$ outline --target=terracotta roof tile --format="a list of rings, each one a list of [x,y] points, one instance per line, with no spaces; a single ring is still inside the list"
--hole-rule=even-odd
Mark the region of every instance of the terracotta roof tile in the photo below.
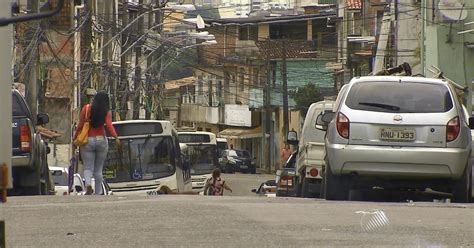
[[[311,41],[290,40],[285,43],[286,47],[286,58],[313,58],[317,57],[317,53],[314,49]],[[259,49],[262,56],[264,57],[268,55],[272,59],[279,59],[283,58],[283,54],[282,43],[277,40],[270,41],[259,41],[255,43]]]
[[[361,0],[345,0],[346,6],[346,10],[361,10],[362,8],[362,4]]]

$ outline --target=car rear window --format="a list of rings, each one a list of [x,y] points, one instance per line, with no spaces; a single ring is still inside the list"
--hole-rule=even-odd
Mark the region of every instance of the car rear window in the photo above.
[[[12,94],[12,115],[15,116],[26,116],[26,115],[23,108],[22,107],[20,100],[15,94]]]
[[[448,87],[441,85],[422,83],[384,82],[368,82],[364,83],[358,83],[353,85],[349,93],[345,103],[350,109],[382,112],[409,113],[441,113],[449,111],[453,106],[453,102]]]

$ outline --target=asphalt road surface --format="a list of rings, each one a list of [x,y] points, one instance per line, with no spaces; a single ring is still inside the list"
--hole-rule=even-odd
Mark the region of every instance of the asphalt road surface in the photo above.
[[[359,247],[389,246],[430,247],[465,247],[474,246],[474,204],[462,204],[423,202],[385,203],[367,202],[334,202],[322,200],[293,198],[268,198],[251,193],[251,188],[257,188],[264,180],[273,179],[273,175],[225,174],[222,176],[235,191],[223,197],[212,197],[192,195],[128,196],[62,196],[10,197],[7,204],[0,205],[0,219],[6,220],[7,247],[14,247],[276,247],[338,247],[342,246]]]
[[[260,174],[242,174],[236,173],[238,174],[222,174],[222,177],[231,188],[234,191],[231,193],[227,191],[223,194],[230,196],[251,196],[256,194],[251,192],[252,189],[258,189],[261,183],[268,180],[274,180],[276,175]]]

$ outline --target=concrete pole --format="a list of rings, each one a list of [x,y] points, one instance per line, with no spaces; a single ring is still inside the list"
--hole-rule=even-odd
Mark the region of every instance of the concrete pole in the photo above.
[[[104,79],[103,77],[103,82],[99,82],[99,89],[104,89],[113,84],[111,78],[108,74],[110,72],[111,66],[109,66],[109,61],[111,61],[111,47],[109,46],[103,50],[102,55],[102,69],[106,68],[105,69],[107,73],[107,75]],[[110,23],[113,18],[112,11],[111,12],[112,9],[113,1],[104,1],[104,6],[103,13],[100,14],[104,14],[104,19],[106,23]],[[105,31],[102,38],[102,44],[108,43],[111,37],[112,29],[111,27],[108,31]],[[115,22],[112,22],[112,26],[115,25]],[[112,92],[113,91],[109,88],[111,94]]]
[[[0,166],[6,166],[8,169],[8,188],[12,187],[11,167],[12,145],[12,107],[11,82],[13,82],[12,73],[12,57],[13,35],[12,26],[5,26],[0,28],[0,81],[4,83],[0,83],[0,112],[3,113],[2,118],[0,118]],[[11,8],[10,1],[1,1],[0,8],[0,17],[11,17]]]
[[[120,120],[125,120],[127,115],[128,105],[127,106],[128,90],[128,73],[127,66],[128,53],[127,53],[120,57],[120,81],[117,94],[117,100],[119,103],[118,109],[119,109]],[[128,0],[122,0],[122,14],[121,12],[122,30],[127,26],[129,22],[128,13]],[[121,42],[121,52],[127,50],[128,35],[129,31],[122,33]]]
[[[140,115],[140,101],[142,92],[141,87],[141,79],[142,75],[140,61],[142,55],[142,51],[141,40],[135,48],[135,68],[134,83],[134,87],[133,112],[133,119],[135,120],[139,119]],[[142,17],[138,22],[138,28],[137,32],[136,37],[141,37],[144,31],[144,21]],[[143,14],[143,0],[139,0],[138,5],[138,14],[139,16]]]
[[[282,40],[282,50],[283,54],[281,71],[282,75],[283,100],[283,111],[284,137],[284,143],[286,143],[286,138],[289,131],[289,117],[288,96],[288,91],[287,70],[287,55],[286,40]]]
[[[38,111],[38,89],[39,63],[38,59],[39,59],[38,43],[35,41],[36,37],[35,33],[38,31],[39,21],[32,21],[27,24],[32,26],[27,29],[27,35],[26,41],[31,44],[35,44],[31,49],[30,54],[25,61],[24,64],[26,70],[26,74],[23,81],[26,87],[26,91],[25,96],[33,118],[33,122],[36,123],[36,119]],[[28,13],[38,13],[38,0],[28,0],[27,5]]]

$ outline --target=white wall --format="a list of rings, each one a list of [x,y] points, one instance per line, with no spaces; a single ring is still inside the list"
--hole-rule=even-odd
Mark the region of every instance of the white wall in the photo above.
[[[411,65],[413,74],[421,73],[421,64],[419,56],[420,52],[414,52],[420,50],[422,24],[420,8],[413,7],[413,0],[399,0],[398,9],[398,19],[396,23],[397,53],[397,65],[407,62]],[[417,15],[420,18],[416,18]]]

